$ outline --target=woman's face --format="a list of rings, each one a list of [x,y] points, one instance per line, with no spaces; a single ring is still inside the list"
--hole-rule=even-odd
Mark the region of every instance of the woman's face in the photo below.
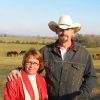
[[[27,74],[31,75],[36,74],[39,68],[39,61],[38,60],[34,58],[35,57],[31,55],[26,59],[25,66],[24,67]]]

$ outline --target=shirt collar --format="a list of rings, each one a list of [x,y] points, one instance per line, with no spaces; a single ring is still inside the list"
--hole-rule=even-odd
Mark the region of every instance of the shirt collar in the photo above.
[[[60,45],[59,46],[59,41],[57,39],[56,43],[56,47],[59,48],[64,48],[68,50],[71,50],[73,47],[75,43],[74,40],[71,40],[71,44],[70,47],[66,48]]]

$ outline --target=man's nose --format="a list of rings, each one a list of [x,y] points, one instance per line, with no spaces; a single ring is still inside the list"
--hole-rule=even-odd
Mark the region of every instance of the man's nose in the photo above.
[[[62,30],[62,34],[65,34],[65,30]]]

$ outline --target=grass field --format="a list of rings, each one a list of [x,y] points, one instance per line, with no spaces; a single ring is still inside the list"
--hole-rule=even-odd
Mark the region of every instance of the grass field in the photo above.
[[[0,43],[0,100],[3,100],[3,90],[7,77],[7,76],[10,70],[11,71],[13,68],[14,70],[17,66],[21,66],[22,56],[19,55],[18,57],[7,57],[6,55],[7,51],[12,51],[10,50],[14,51],[15,50],[19,52],[22,50],[28,50],[29,48],[33,48],[33,47],[37,49],[39,49],[45,45],[29,44],[22,44],[6,43]],[[94,63],[97,74],[98,80],[96,86],[93,91],[93,96],[92,100],[100,100],[100,62],[99,60],[95,60],[93,61]],[[29,41],[27,42],[33,41],[31,42],[36,41],[40,41],[40,42],[42,41],[47,42],[45,41],[50,42],[55,41],[51,39],[52,40],[48,39],[42,39],[38,38],[40,39],[35,38],[17,37],[0,37],[0,40],[8,42],[10,41],[10,42],[18,40],[19,41],[25,41],[23,42]],[[100,48],[86,48],[88,49],[90,53],[94,53],[95,52],[100,53]]]

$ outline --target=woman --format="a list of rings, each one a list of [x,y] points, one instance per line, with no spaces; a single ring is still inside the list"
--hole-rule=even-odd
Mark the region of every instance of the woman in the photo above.
[[[21,75],[21,77],[13,80],[14,81],[8,81],[6,84],[4,91],[4,99],[7,100],[47,100],[48,95],[47,94],[47,87],[44,77],[42,75],[38,74],[38,71],[42,70],[44,66],[43,61],[42,54],[41,56],[40,52],[34,49],[30,49],[30,50],[26,52],[23,58],[22,65],[23,65],[23,69],[20,71]]]

